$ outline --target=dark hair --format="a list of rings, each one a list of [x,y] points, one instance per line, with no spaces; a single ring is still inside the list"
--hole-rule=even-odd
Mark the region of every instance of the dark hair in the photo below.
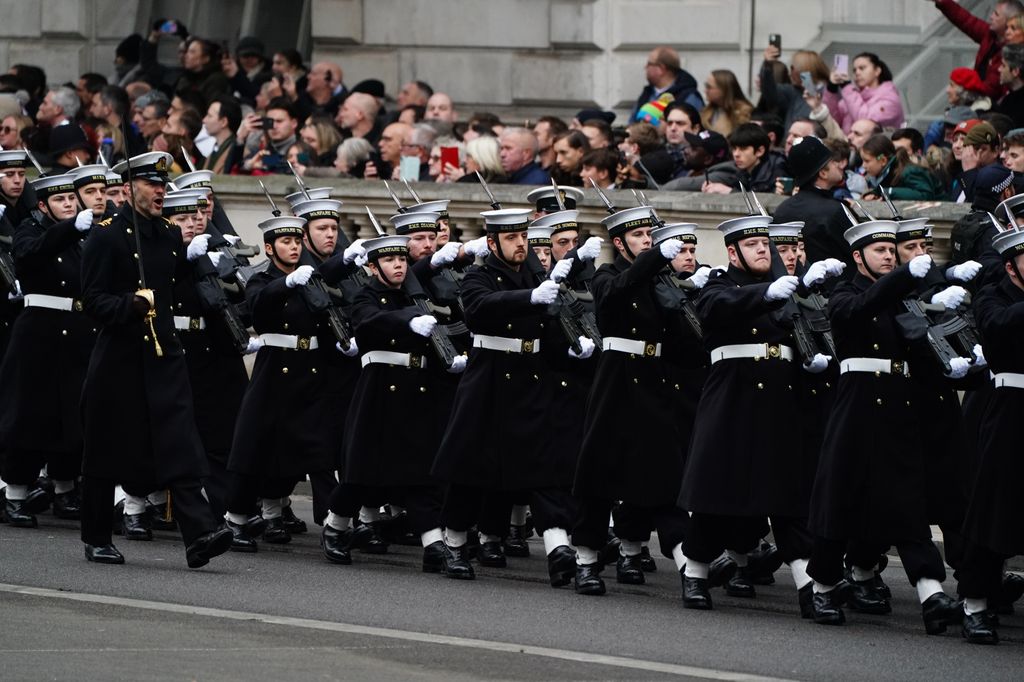
[[[280,54],[293,68],[303,68],[304,66],[303,58],[299,52],[293,48],[280,49],[276,54]]]
[[[38,66],[22,64],[15,64],[10,69],[28,92],[33,99],[41,99],[45,94],[47,86],[47,79],[45,71]]]
[[[219,104],[219,117],[227,119],[228,127],[232,133],[236,132],[242,120],[242,112],[240,104],[235,99],[228,97],[220,97],[211,102]]]
[[[608,148],[600,148],[589,151],[583,155],[580,164],[581,167],[588,166],[607,171],[609,178],[615,178],[617,173],[619,160],[619,151]]]
[[[607,140],[610,145],[614,140],[611,128],[607,122],[602,119],[594,119],[591,119],[581,122],[581,127],[590,127],[598,129],[603,137]]]
[[[863,52],[856,55],[851,62],[857,59],[862,58],[868,59],[873,65],[881,71],[878,79],[880,83],[891,81],[893,78],[892,72],[885,62],[882,61],[877,54],[869,52]]]
[[[419,80],[413,81],[418,88],[426,95],[428,99],[434,94],[434,89],[427,83],[423,81]]]
[[[738,148],[742,148],[751,147],[755,149],[763,147],[766,153],[770,148],[771,141],[766,131],[759,125],[755,123],[744,123],[735,129],[728,137],[728,141],[731,147]]]
[[[119,86],[109,84],[102,87],[99,94],[102,102],[111,107],[114,113],[121,118],[127,116],[130,109],[130,99],[125,89]]]
[[[590,147],[589,139],[579,130],[573,130],[564,132],[556,136],[553,142],[557,142],[563,140],[573,149],[583,149],[589,151]]]
[[[491,112],[475,112],[468,118],[468,123],[470,127],[481,125],[493,129],[494,127],[503,125],[498,115]]]
[[[544,123],[548,124],[550,136],[553,138],[568,130],[568,126],[564,120],[555,116],[545,115],[536,120],[536,124]]]
[[[425,107],[422,105],[408,105],[403,107],[400,113],[411,109],[414,113],[414,122],[419,122],[423,121],[425,114]]]
[[[143,107],[143,111],[147,108],[152,107],[154,111],[156,118],[163,118],[167,117],[170,105],[169,101],[162,99],[157,99],[151,101]]]
[[[1005,137],[1012,129],[1016,127],[1014,124],[1014,120],[1004,113],[993,111],[986,111],[979,114],[978,118],[988,123],[994,128],[1001,139]]]
[[[291,119],[297,119],[297,115],[291,101],[286,97],[277,97],[270,101],[265,109],[268,112],[275,109],[285,111]]]
[[[804,117],[797,117],[792,120],[791,125],[798,122],[811,124],[812,126],[814,136],[817,137],[823,141],[828,138],[828,131],[821,123],[812,119]]]
[[[696,131],[702,130],[702,123],[700,118],[700,114],[694,107],[687,103],[680,100],[675,100],[667,105],[664,112],[664,120],[667,121],[670,113],[676,110],[682,111],[690,121],[692,128]]]
[[[9,73],[2,73],[0,76],[0,93],[14,93],[24,88],[24,87],[21,81],[16,75]]]
[[[751,114],[751,122],[758,124],[763,129],[771,136],[773,134],[777,145],[784,142],[786,134],[782,119],[776,113],[761,111],[756,111]]]
[[[83,86],[86,91],[94,95],[98,93],[108,82],[106,77],[97,73],[89,72],[82,74],[79,78],[79,80],[83,81]]]
[[[173,94],[180,99],[187,108],[191,108],[197,112],[205,112],[207,106],[205,99],[201,93],[197,91],[182,89]]]
[[[200,115],[196,112],[192,110],[186,109],[179,114],[179,121],[186,131],[186,135],[193,140],[198,136],[202,128],[202,121]]]
[[[904,168],[912,163],[905,149],[896,148],[892,141],[885,134],[876,134],[871,137],[862,145],[861,154],[865,151],[876,157],[883,156],[887,157],[888,172],[884,180],[884,184],[889,187],[899,186]]]
[[[913,128],[902,128],[894,131],[891,138],[894,142],[900,140],[909,140],[912,152],[921,153],[924,149],[924,139],[922,134],[917,130]]]

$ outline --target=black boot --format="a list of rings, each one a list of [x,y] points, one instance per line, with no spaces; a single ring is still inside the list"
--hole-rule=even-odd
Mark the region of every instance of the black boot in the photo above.
[[[261,537],[266,529],[267,525],[267,521],[259,514],[254,514],[248,518],[242,527],[245,534],[250,538],[255,539]]]
[[[55,494],[53,502],[53,513],[57,518],[69,520],[80,520],[81,516],[81,501],[77,488],[64,493]]]
[[[500,568],[505,568],[508,564],[502,547],[502,543],[497,540],[492,542],[482,542],[477,553],[477,559],[482,566]]]
[[[620,552],[620,539],[609,532],[607,543],[598,553],[600,563],[604,566],[617,562]]]
[[[813,603],[813,581],[798,590],[798,601],[802,619],[812,619],[815,615]]]
[[[349,566],[352,562],[351,552],[354,535],[352,527],[342,531],[325,524],[321,530],[320,545],[324,555],[330,562]]]
[[[823,593],[813,593],[812,602],[813,618],[816,623],[827,625],[841,625],[845,623],[845,615],[841,607],[847,596],[846,589],[842,583],[830,591]],[[813,592],[813,582],[811,588]]]
[[[38,524],[35,514],[28,511],[25,500],[12,500],[8,499],[5,503],[5,516],[9,524],[14,527],[27,528],[36,528]]]
[[[251,537],[247,531],[246,526],[233,523],[230,521],[226,521],[227,528],[232,531],[232,541],[230,547],[231,551],[246,553],[256,553],[258,550],[258,546],[255,540]]]
[[[524,558],[530,556],[530,549],[527,540],[527,527],[524,525],[520,526],[510,525],[508,536],[503,540],[504,552],[507,557]]]
[[[680,574],[682,582],[682,597],[684,607],[689,609],[706,610],[714,609],[709,589],[709,580],[700,578],[685,576],[685,568],[680,570]]]
[[[121,521],[122,534],[126,540],[141,541],[150,541],[154,538],[149,524],[150,520],[146,513],[139,514],[123,514]]]
[[[646,573],[650,573],[657,572],[657,565],[651,554],[648,546],[645,545],[641,547],[640,562],[641,569]]]
[[[208,564],[210,560],[227,552],[231,549],[233,538],[233,531],[225,527],[202,535],[187,547],[186,552],[187,565],[191,568],[199,568]]]
[[[758,548],[748,554],[747,576],[749,581],[754,585],[771,585],[775,583],[774,574],[782,567],[783,559],[776,546],[763,541]]]
[[[443,572],[447,578],[466,580],[471,580],[475,579],[475,573],[473,568],[469,561],[467,547],[466,545],[456,548],[444,544],[443,567]]]
[[[438,540],[423,548],[422,569],[423,573],[440,573],[444,571],[444,563],[445,549],[443,541]]]
[[[603,564],[599,562],[598,563],[582,565],[577,564],[575,569],[574,584],[575,593],[582,595],[595,596],[604,595],[606,591],[605,583],[600,576],[600,573],[603,568]]]
[[[363,553],[372,554],[384,554],[388,552],[388,544],[379,536],[375,523],[367,523],[357,522],[353,529],[354,533],[353,548],[358,549]]]
[[[112,544],[101,546],[95,546],[86,544],[84,548],[85,555],[88,561],[97,563],[110,564],[125,564],[124,556]]]
[[[299,535],[307,532],[307,524],[303,520],[298,518],[292,509],[291,505],[283,506],[281,516],[288,531],[293,535]]]
[[[52,484],[49,487],[38,485],[29,491],[24,501],[25,509],[32,514],[40,514],[46,511],[50,507],[52,500]]]
[[[999,640],[997,632],[990,616],[990,612],[987,610],[977,613],[964,615],[962,627],[962,637],[970,643],[990,645],[998,644]]]
[[[851,581],[849,590],[848,605],[854,612],[875,615],[886,615],[892,611],[890,602],[878,593],[874,579],[869,579],[864,581]]]
[[[290,533],[287,529],[284,521],[282,517],[276,517],[271,519],[266,519],[266,527],[263,533],[263,541],[272,544],[286,544],[290,542],[292,538]]]
[[[563,545],[553,549],[547,556],[548,567],[550,583],[552,587],[561,587],[567,585],[571,582],[576,571],[576,554],[574,550],[568,546]]]
[[[749,566],[747,567],[738,567],[732,577],[726,582],[725,589],[727,594],[732,597],[749,598],[756,598],[756,593],[755,588],[750,578]]]
[[[930,635],[937,635],[946,632],[948,626],[962,624],[965,615],[963,602],[958,601],[942,592],[931,595],[922,605],[922,611],[926,632]]]
[[[728,555],[723,553],[709,565],[709,569],[707,582],[709,587],[720,587],[726,585],[735,573],[738,567],[736,563]]]
[[[640,585],[646,582],[644,574],[641,565],[641,558],[639,554],[634,556],[620,556],[616,564],[616,579],[618,583],[627,584]]]

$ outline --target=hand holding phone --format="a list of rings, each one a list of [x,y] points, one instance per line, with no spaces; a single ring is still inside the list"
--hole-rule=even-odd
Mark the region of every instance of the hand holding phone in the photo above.
[[[800,79],[804,92],[813,94],[817,92],[817,87],[810,72],[808,71],[802,71],[800,74]]]
[[[849,80],[849,54],[836,54],[834,57],[834,64],[833,71],[838,74],[844,77],[845,80]]]
[[[443,146],[440,148],[441,162],[441,168],[444,169],[450,165],[454,167],[459,167],[459,152],[458,147],[452,146]]]
[[[781,35],[774,33],[769,35],[769,45],[781,50]]]
[[[171,19],[165,21],[160,25],[159,30],[161,33],[168,34],[176,34],[178,31],[178,25],[176,21]]]

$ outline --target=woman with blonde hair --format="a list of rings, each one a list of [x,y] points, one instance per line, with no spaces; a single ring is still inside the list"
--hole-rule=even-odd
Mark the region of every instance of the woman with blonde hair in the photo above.
[[[496,137],[483,135],[466,143],[464,169],[455,169],[450,166],[446,166],[445,171],[453,182],[478,182],[475,171],[479,171],[487,182],[501,182],[506,176],[501,164],[500,155],[500,146]]]
[[[793,122],[798,119],[810,118],[811,108],[805,96],[801,73],[809,72],[817,90],[811,96],[817,98],[827,85],[830,77],[830,71],[818,53],[808,50],[799,50],[794,52],[785,83],[768,77],[771,67],[779,65],[780,49],[770,44],[765,50],[760,77],[761,98],[758,104],[758,110],[777,114],[783,121],[784,130],[788,131]]]
[[[703,127],[727,136],[738,126],[749,121],[754,108],[744,95],[735,74],[728,70],[713,70],[705,84],[705,97],[707,104],[701,113]]]
[[[341,135],[329,117],[315,115],[308,118],[305,125],[300,132],[300,139],[311,147],[314,153],[309,166],[332,166],[335,160],[336,150],[341,141]]]
[[[4,117],[0,125],[0,145],[6,150],[11,150],[24,148],[24,144],[25,138],[23,134],[28,129],[32,128],[34,124],[32,118],[19,114],[11,114]]]

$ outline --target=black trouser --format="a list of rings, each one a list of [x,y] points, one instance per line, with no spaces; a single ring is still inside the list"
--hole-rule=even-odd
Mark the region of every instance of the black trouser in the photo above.
[[[314,522],[318,525],[323,525],[325,519],[329,510],[329,502],[332,492],[338,485],[338,480],[335,471],[331,470],[308,473],[312,493]]]
[[[228,490],[226,499],[228,512],[250,516],[254,511],[258,498],[278,499],[288,496],[297,484],[294,477],[283,478],[254,476],[235,472],[229,472]]]
[[[1005,560],[1009,557],[972,542],[968,542],[965,548],[962,561],[958,571],[958,590],[961,597],[976,599],[998,599],[1002,590],[1002,582]]]
[[[17,448],[9,448],[5,459],[1,477],[7,482],[17,485],[31,485],[35,483],[43,466],[47,466],[47,476],[54,481],[76,481],[81,472],[82,451],[70,452],[56,452]]]
[[[820,538],[816,538],[807,573],[817,582],[826,585],[834,585],[843,580],[844,556],[849,550],[851,564],[865,570],[871,570],[878,562],[879,556],[887,551],[891,545],[883,542],[850,542]],[[930,578],[942,582],[946,577],[944,565],[940,554],[933,541],[921,539],[901,542],[896,546],[910,584],[915,586],[920,578]]]
[[[623,540],[634,542],[648,542],[652,530],[657,530],[662,554],[671,559],[674,546],[684,542],[690,531],[690,519],[687,512],[673,505],[646,507],[626,502],[615,507],[613,501],[596,498],[586,498],[579,502],[580,509],[578,521],[573,529],[572,538],[574,544],[598,551],[607,544],[609,514],[613,514],[616,536]]]
[[[370,486],[351,483],[341,483],[336,486],[329,499],[330,511],[340,516],[349,517],[357,517],[361,505],[377,508],[387,503],[400,499],[407,513],[411,530],[415,533],[420,534],[441,527],[441,511],[444,497],[442,488],[437,485],[425,485],[386,487]]]
[[[202,484],[214,515],[218,518],[223,518],[227,508],[228,492],[231,478],[231,474],[227,471],[225,463],[219,459],[208,457],[207,461],[209,469],[209,475],[202,478]]]
[[[203,495],[201,485],[197,479],[180,479],[167,484],[171,494],[172,511],[186,547],[205,534],[216,530],[221,526]],[[81,538],[84,543],[96,546],[112,544],[113,517],[112,512],[115,485],[115,480],[83,476],[82,483],[82,505]],[[138,491],[157,489],[155,484],[143,482],[127,482],[122,484],[126,492],[130,489]]]
[[[711,563],[727,549],[743,554],[755,549],[765,534],[765,517],[736,517],[694,513],[690,520],[690,529],[683,546],[685,556],[700,563]],[[781,516],[772,516],[771,526],[776,545],[783,560],[788,563],[794,560],[811,556],[814,539],[806,529],[806,520]]]
[[[574,520],[576,504],[570,492],[563,488],[542,488],[528,492],[520,491],[496,491],[461,485],[450,485],[445,498],[442,516],[444,526],[454,531],[466,531],[475,524],[480,533],[505,538],[509,530],[509,513],[514,500],[522,500],[528,494],[535,527],[540,534],[551,528],[571,528]]]

